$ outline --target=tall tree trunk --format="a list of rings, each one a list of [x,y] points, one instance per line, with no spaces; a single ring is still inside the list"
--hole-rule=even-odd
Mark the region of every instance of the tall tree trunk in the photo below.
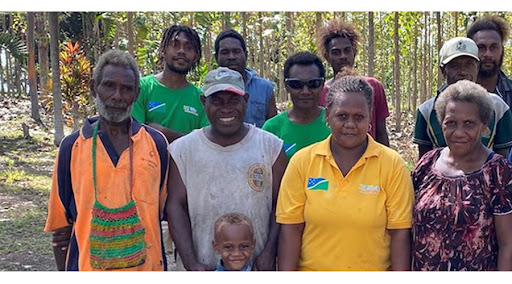
[[[439,54],[439,52],[442,46],[443,24],[442,26],[441,12],[436,12],[437,26],[438,30],[437,37],[437,54]],[[438,71],[437,74],[438,74],[437,79],[437,87],[438,87],[442,85],[443,77],[442,73]],[[437,67],[436,70],[439,70]]]
[[[286,44],[286,57],[290,57],[293,53],[292,34],[293,36],[292,27],[292,12],[285,12],[285,24]]]
[[[318,30],[321,27],[322,23],[322,13],[320,12],[315,12],[315,19],[316,17],[315,25],[316,29],[314,30]]]
[[[46,15],[43,11],[39,13],[36,13],[36,29],[38,36],[37,35],[38,41],[38,49],[39,69],[40,75],[39,73],[40,90],[45,90],[48,86],[48,74],[49,70],[48,51],[48,47],[49,47],[47,31],[46,26]]]
[[[394,55],[395,67],[394,66],[395,79],[395,128],[397,132],[401,131],[401,106],[400,83],[400,60],[399,37],[398,31],[399,27],[399,13],[395,11],[394,28]]]
[[[54,144],[59,145],[64,136],[63,126],[62,105],[62,99],[60,79],[59,58],[59,24],[58,20],[59,12],[50,12],[49,15],[50,41],[50,51],[52,74],[52,82],[53,86],[52,91],[53,95],[54,115],[54,126],[55,130],[54,139]]]
[[[120,47],[120,36],[121,24],[120,26],[119,21],[115,21],[114,23],[115,27],[114,37],[113,41],[114,41],[113,45],[115,49],[119,49]]]
[[[190,12],[189,15],[189,20],[188,24],[190,27],[194,27],[195,22],[194,21],[194,16],[195,12]]]
[[[13,87],[14,83],[14,79],[12,75],[12,59],[9,52],[6,50],[5,49],[6,67],[6,73],[7,93],[9,94],[13,94],[14,92]]]
[[[225,12],[223,13],[222,30],[228,29],[226,28],[230,28],[231,24],[230,26],[230,20],[229,22],[230,16],[231,18],[230,12]]]
[[[102,41],[100,36],[99,27],[99,19],[93,19],[93,33],[94,43],[93,48],[94,60],[91,62],[96,62],[98,59],[100,55],[102,47]]]
[[[430,23],[431,19],[429,13],[429,24],[427,40],[428,48],[428,67],[427,90],[427,98],[430,98],[432,95],[433,75],[432,65],[433,55],[433,48],[431,48],[432,44],[431,40],[432,40],[431,36],[433,33],[432,34],[432,29]]]
[[[294,46],[292,42],[292,38],[294,34],[293,29],[293,12],[285,12],[285,16],[286,44],[286,59],[294,54]],[[282,97],[281,101],[290,101],[291,98],[285,88],[284,83],[284,74],[279,82],[280,90],[282,90]],[[282,72],[279,73],[282,74]]]
[[[422,64],[423,68],[422,69],[422,74],[421,78],[422,78],[421,90],[420,103],[422,103],[426,100],[427,94],[427,65],[428,61],[427,57],[428,51],[428,27],[427,22],[428,16],[428,12],[424,12],[424,32],[423,43]]]
[[[91,53],[91,46],[93,46],[92,39],[93,38],[91,34],[92,28],[90,20],[90,12],[82,12],[80,13],[82,20],[82,30],[84,42],[82,44],[82,48],[83,46],[84,53],[91,62],[95,62],[94,59],[94,55],[92,51]]]
[[[374,75],[374,62],[375,58],[374,47],[374,16],[373,12],[368,12],[368,72],[368,76],[373,77]]]
[[[457,37],[458,35],[458,17],[459,13],[457,12],[453,12],[454,14],[454,37]]]
[[[4,78],[5,78],[4,74],[2,57],[1,54],[3,54],[3,50],[1,48],[0,50],[0,94],[6,94],[4,87],[4,82],[5,82]]]
[[[263,29],[263,14],[262,12],[258,12],[259,24],[260,22],[259,29],[259,66],[259,70],[261,77],[265,77],[265,73],[264,66],[265,58],[264,53],[265,55],[264,48]]]
[[[367,37],[366,17],[366,13],[361,13],[360,16],[362,17],[361,21],[362,31],[360,34],[361,37],[359,50],[359,54],[361,54],[361,66],[357,69],[361,70],[361,74],[367,74],[367,60],[368,56],[367,52],[366,43],[368,42]]]
[[[416,112],[417,106],[417,102],[418,82],[417,78],[418,60],[418,39],[416,35],[414,38],[414,47],[413,74],[413,80],[412,101],[412,110]],[[417,33],[417,27],[415,27],[415,36]]]
[[[28,70],[29,92],[31,104],[31,118],[38,122],[41,122],[39,111],[37,84],[35,65],[35,42],[34,38],[35,22],[35,17],[34,12],[27,12],[27,39],[28,55]]]
[[[388,66],[388,64],[389,64],[387,59],[388,57],[388,48],[381,48],[380,50],[381,52],[381,60],[380,65],[382,66],[380,69],[381,73],[380,78],[380,80],[384,82],[386,79],[386,68],[383,66]],[[381,27],[380,31],[381,31],[380,35],[382,39],[385,39],[386,38],[385,34],[384,27]],[[382,16],[381,18],[381,24],[382,22]],[[386,42],[386,47],[387,47],[387,43]]]
[[[134,35],[133,24],[134,26],[133,19],[133,12],[127,12],[127,20],[126,24],[127,26],[128,46],[128,52],[133,56],[135,55],[134,48]]]
[[[212,55],[211,50],[212,50],[211,45],[211,32],[210,27],[207,27],[206,32],[206,38],[202,54],[204,54],[205,61],[208,67],[208,70],[211,70],[212,63],[211,62]]]
[[[14,60],[15,64],[15,78],[16,94],[19,95],[22,93],[21,82],[21,73],[22,75],[21,68],[22,62],[16,59]]]
[[[247,25],[248,17],[247,12],[241,12],[242,22],[242,38],[243,36],[244,40],[247,40],[247,35],[248,37],[247,30]]]

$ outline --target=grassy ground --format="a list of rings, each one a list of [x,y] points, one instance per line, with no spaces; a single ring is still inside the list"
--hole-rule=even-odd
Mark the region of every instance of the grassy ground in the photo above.
[[[42,271],[55,270],[50,234],[44,233],[43,230],[47,213],[47,203],[51,181],[53,162],[57,148],[51,144],[51,135],[47,134],[29,120],[28,102],[14,103],[5,98],[1,98],[2,104],[0,108],[0,260],[0,271],[29,271],[33,270]],[[24,138],[21,126],[23,122],[29,125],[31,138]]]

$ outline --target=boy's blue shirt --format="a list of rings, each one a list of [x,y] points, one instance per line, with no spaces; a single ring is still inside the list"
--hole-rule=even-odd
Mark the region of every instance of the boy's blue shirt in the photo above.
[[[228,271],[230,270],[226,270],[223,265],[222,259],[219,259],[219,261],[217,263],[215,271]],[[250,264],[246,264],[240,271],[251,271],[252,268]]]

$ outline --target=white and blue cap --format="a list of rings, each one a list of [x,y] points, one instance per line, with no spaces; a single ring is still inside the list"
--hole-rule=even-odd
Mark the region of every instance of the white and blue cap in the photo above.
[[[443,67],[455,58],[462,56],[469,56],[474,58],[478,61],[480,61],[478,54],[478,48],[476,44],[472,39],[464,37],[455,37],[445,42],[442,47],[439,54],[439,63],[440,67]]]
[[[209,72],[205,75],[204,84],[204,96],[207,97],[217,92],[223,91],[227,91],[241,96],[245,96],[245,90],[243,78],[239,72],[230,69],[226,67],[220,67]]]

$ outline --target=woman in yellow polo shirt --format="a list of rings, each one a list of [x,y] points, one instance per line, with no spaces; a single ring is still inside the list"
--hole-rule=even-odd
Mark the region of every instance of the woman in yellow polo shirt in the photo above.
[[[361,76],[346,76],[337,79],[331,86],[327,99],[326,112],[326,120],[333,133],[328,138],[301,150],[292,157],[282,180],[277,207],[277,222],[281,224],[278,249],[278,270],[312,270],[329,271],[364,270],[368,271],[393,270],[410,270],[410,231],[412,220],[413,192],[411,178],[403,160],[395,151],[376,142],[368,134],[373,98],[372,89]]]

